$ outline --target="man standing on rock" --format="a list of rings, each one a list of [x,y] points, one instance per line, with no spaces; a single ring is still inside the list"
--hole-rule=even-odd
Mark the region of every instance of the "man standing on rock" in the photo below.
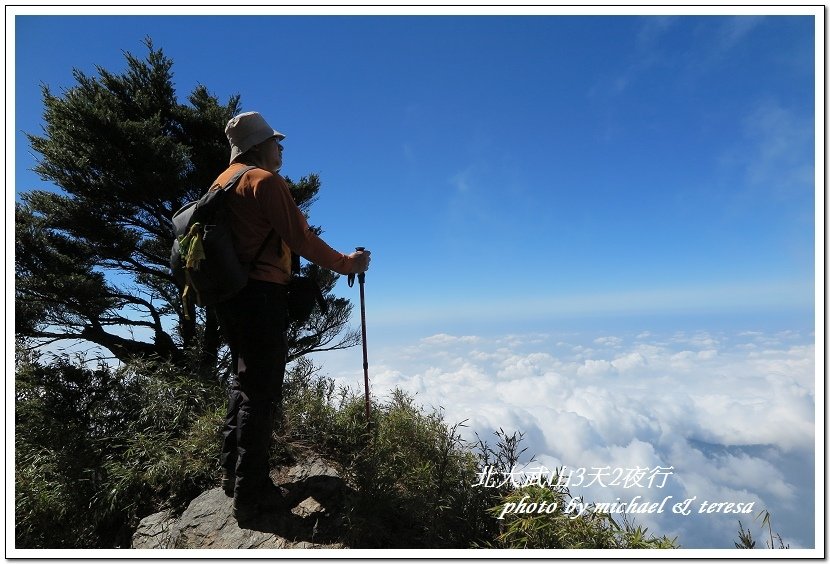
[[[242,264],[250,263],[258,256],[250,271],[248,285],[232,298],[217,305],[217,313],[231,352],[234,377],[231,385],[220,460],[224,471],[223,484],[226,494],[234,497],[234,515],[240,521],[283,506],[282,493],[269,478],[269,454],[275,414],[279,412],[287,353],[287,285],[291,276],[291,251],[320,266],[344,275],[367,271],[370,259],[370,251],[356,252],[348,255],[337,252],[315,234],[293,200],[286,182],[278,173],[281,167],[284,135],[270,127],[260,113],[247,111],[231,119],[225,129],[231,151],[229,168],[218,177],[214,185],[222,186],[237,172],[246,166],[256,166],[243,175],[228,198],[235,249]]]

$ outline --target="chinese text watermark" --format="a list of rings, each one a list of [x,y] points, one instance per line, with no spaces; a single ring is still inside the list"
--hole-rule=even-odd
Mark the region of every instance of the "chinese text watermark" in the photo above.
[[[613,468],[609,466],[584,468],[585,467],[573,468],[564,467],[560,470],[550,470],[544,466],[526,467],[519,468],[514,466],[509,472],[501,471],[492,466],[487,466],[477,475],[476,487],[497,488],[507,485],[517,488],[532,486],[563,487],[587,487],[591,486],[633,488],[663,488],[669,476],[673,474],[674,466],[638,467],[629,468],[617,467]]]

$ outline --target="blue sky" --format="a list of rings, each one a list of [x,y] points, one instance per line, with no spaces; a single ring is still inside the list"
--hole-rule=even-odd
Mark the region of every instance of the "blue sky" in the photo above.
[[[245,110],[257,109],[287,135],[284,173],[294,179],[315,171],[321,175],[324,190],[312,216],[334,246],[345,251],[359,244],[375,250],[371,295],[377,307],[389,312],[446,312],[494,299],[500,305],[533,298],[670,292],[677,307],[686,293],[703,291],[717,308],[725,301],[753,308],[812,307],[814,215],[813,198],[813,24],[809,18],[597,17],[79,17],[21,19],[17,25],[17,130],[37,131],[41,109],[38,85],[71,86],[71,69],[123,68],[122,50],[143,54],[142,37],[149,36],[173,59],[177,90],[182,98],[201,82],[222,99],[239,92]],[[18,152],[18,187],[39,185],[25,170],[32,165],[29,153]],[[649,309],[648,295],[625,304],[631,310]],[[237,44],[207,38],[232,36],[238,30]]]
[[[654,16],[327,16],[314,12],[304,16],[18,16],[15,20],[15,131],[39,132],[42,108],[39,84],[58,89],[73,85],[71,70],[123,69],[123,50],[142,56],[147,35],[173,59],[177,91],[182,100],[199,83],[223,100],[241,93],[243,110],[258,110],[286,136],[283,173],[293,179],[318,172],[324,187],[310,217],[334,247],[346,252],[361,244],[374,251],[366,288],[374,383],[378,393],[407,384],[427,401],[441,402],[455,418],[477,417],[483,428],[523,424],[539,430],[533,446],[552,462],[577,457],[576,451],[558,448],[515,397],[464,408],[461,388],[433,397],[422,379],[441,376],[491,383],[523,366],[529,374],[605,378],[605,389],[640,397],[617,378],[640,368],[652,377],[687,382],[688,372],[722,383],[732,368],[742,376],[723,390],[722,401],[733,401],[755,373],[760,387],[781,364],[758,366],[754,357],[793,362],[791,389],[813,394],[816,257],[815,196],[815,26],[812,16],[750,14],[739,16],[684,15],[678,7]],[[648,414],[688,444],[769,444],[784,452],[775,438],[724,436],[709,428],[666,424],[667,410]],[[15,193],[44,186],[29,170],[34,162],[19,132],[15,139]],[[593,427],[598,461],[610,448],[600,416],[575,404],[555,414],[576,413]],[[732,546],[709,521],[680,531],[700,546]],[[319,358],[333,374],[347,381],[350,364],[359,368],[359,350]],[[796,392],[794,403],[766,407],[813,419]],[[680,442],[657,442],[653,455],[669,464]],[[633,428],[620,450],[655,440]],[[803,547],[812,544],[812,533],[790,532]],[[501,363],[474,361],[501,350]],[[703,391],[694,388],[685,397],[698,406]],[[809,436],[798,456],[812,457]],[[343,282],[336,292],[358,299]]]

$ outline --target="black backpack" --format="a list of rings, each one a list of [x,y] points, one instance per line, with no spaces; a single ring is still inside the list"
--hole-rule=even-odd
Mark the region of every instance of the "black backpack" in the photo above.
[[[245,264],[239,261],[234,246],[226,199],[244,173],[257,167],[249,166],[240,170],[220,189],[210,189],[197,201],[188,203],[175,213],[172,218],[174,237],[170,262],[174,278],[184,290],[182,296],[185,312],[189,309],[188,305],[195,292],[195,302],[201,306],[209,306],[232,297],[247,284],[249,272],[275,232],[270,231],[251,263]]]

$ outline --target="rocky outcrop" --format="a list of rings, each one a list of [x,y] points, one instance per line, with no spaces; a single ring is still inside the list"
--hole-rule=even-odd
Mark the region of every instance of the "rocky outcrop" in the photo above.
[[[166,510],[143,518],[133,536],[132,549],[210,548],[223,549],[262,548],[270,549],[291,548],[348,548],[343,544],[342,509],[344,499],[351,491],[334,468],[320,457],[311,456],[292,465],[272,472],[272,480],[281,486],[286,494],[286,508],[260,517],[241,528],[233,516],[232,499],[226,496],[220,487],[208,490],[192,501],[179,517]]]

